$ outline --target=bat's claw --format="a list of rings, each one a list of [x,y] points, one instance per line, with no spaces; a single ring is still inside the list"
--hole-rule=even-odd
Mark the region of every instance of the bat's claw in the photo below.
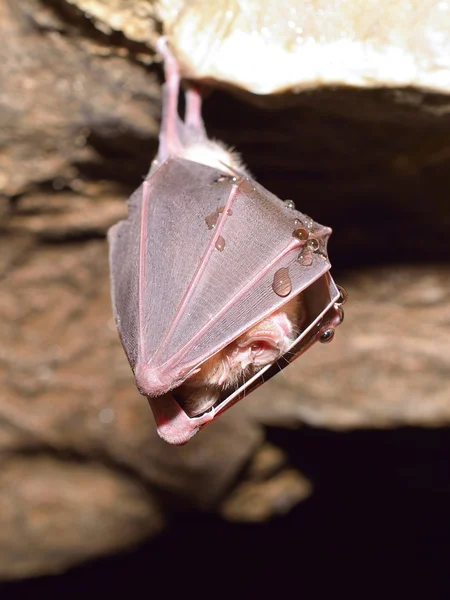
[[[215,418],[214,408],[197,418],[190,418],[175,400],[171,394],[152,398],[148,397],[149,403],[153,413],[157,426],[158,435],[165,441],[173,445],[184,445],[198,432],[200,428]]]

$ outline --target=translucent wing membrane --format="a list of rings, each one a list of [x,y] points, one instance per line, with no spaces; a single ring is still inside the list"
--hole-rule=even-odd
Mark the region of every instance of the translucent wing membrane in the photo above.
[[[331,267],[327,257],[327,243],[331,230],[314,222],[307,216],[289,207],[250,178],[236,179],[208,166],[178,158],[168,158],[130,198],[130,217],[113,227],[110,233],[113,303],[119,333],[141,392],[150,397],[160,396],[180,386],[195,368],[296,295],[309,289],[316,289],[315,293],[308,292],[308,327],[313,328],[340,295],[329,277],[323,277]],[[223,397],[218,412],[237,400],[247,387],[253,388],[261,378],[261,372],[228,399]],[[285,287],[279,288],[277,276],[281,272]],[[322,277],[323,283],[315,288],[309,287]],[[300,340],[309,334],[305,327]]]
[[[303,319],[301,331],[286,355],[285,365],[318,340],[327,341],[342,318],[338,290],[328,273],[327,241],[332,231],[294,209],[292,201],[284,203],[252,179],[232,153],[207,138],[201,115],[201,95],[193,87],[186,94],[186,114],[183,122],[178,115],[179,71],[165,41],[162,37],[157,46],[165,60],[166,83],[163,92],[163,116],[158,154],[146,179],[129,199],[129,217],[109,230],[113,308],[121,340],[135,376],[137,387],[149,399],[160,435],[172,444],[184,444],[201,428],[275,372],[270,365],[243,381],[240,388],[229,393],[223,392],[215,404],[202,415],[190,418],[176,400],[179,388],[204,363],[297,295],[302,293]]]
[[[112,261],[122,253],[134,257],[121,272],[113,269],[114,306],[120,335],[142,392],[148,395],[159,395],[177,387],[195,367],[237,338],[240,334],[285,303],[287,298],[278,294],[273,283],[277,271],[284,267],[291,283],[290,297],[302,291],[331,267],[326,257],[326,241],[331,231],[316,224],[306,240],[301,240],[293,234],[307,217],[285,206],[281,201],[250,179],[236,182],[210,167],[177,158],[167,160],[141,187],[132,197],[129,219],[116,225],[111,234]],[[302,250],[307,248],[313,238],[321,252],[311,252],[311,264],[303,266],[298,258]]]

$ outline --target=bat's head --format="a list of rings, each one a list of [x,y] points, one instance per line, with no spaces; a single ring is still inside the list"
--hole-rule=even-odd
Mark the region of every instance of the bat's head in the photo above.
[[[113,228],[110,233],[113,304],[120,335],[141,392],[149,398],[161,437],[172,443],[184,443],[202,427],[255,388],[271,376],[274,364],[283,355],[282,368],[317,340],[327,341],[342,317],[338,306],[340,293],[329,275],[327,244],[331,231],[295,209],[292,201],[281,201],[249,176],[236,177],[212,167],[178,158],[168,158],[130,198],[130,217]]]

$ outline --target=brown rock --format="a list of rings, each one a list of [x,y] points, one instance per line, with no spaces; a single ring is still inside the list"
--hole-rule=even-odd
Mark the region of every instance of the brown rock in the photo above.
[[[243,475],[243,481],[238,484],[223,501],[219,508],[220,514],[230,521],[249,522],[265,521],[289,512],[295,505],[309,497],[312,491],[312,484],[296,470],[289,467],[287,455],[279,448],[269,443],[265,442],[257,451],[252,458]]]
[[[43,455],[19,456],[1,459],[0,476],[0,579],[10,579],[59,572],[81,561],[137,544],[160,531],[164,522],[161,512],[154,498],[132,477],[112,471],[104,466],[92,463],[81,463]]]
[[[276,516],[280,516],[287,513],[296,505],[310,496],[312,492],[312,484],[295,469],[286,469],[267,480],[261,481],[245,481],[234,490],[221,506],[221,514],[230,521],[249,522],[257,522],[266,521]]]

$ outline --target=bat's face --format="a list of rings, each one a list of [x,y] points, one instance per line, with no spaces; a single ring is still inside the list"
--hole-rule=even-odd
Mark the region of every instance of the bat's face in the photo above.
[[[341,311],[338,306],[340,293],[329,275],[327,244],[331,231],[295,209],[293,201],[283,202],[252,179],[233,154],[226,151],[223,146],[207,139],[200,116],[198,95],[188,95],[186,120],[183,124],[176,113],[177,89],[169,63],[165,92],[164,113],[159,154],[146,180],[131,197],[129,218],[115,225],[109,232],[113,306],[119,333],[139,389],[149,399],[161,436],[172,444],[186,443],[197,431],[251,391],[303,352],[317,340],[328,341],[341,320]]]
[[[300,296],[296,296],[282,307],[249,329],[238,338],[202,364],[195,371],[177,391],[176,398],[182,407],[189,416],[197,416],[205,412],[218,403],[223,393],[229,390],[236,391],[248,379],[257,373],[263,368],[278,361],[287,351],[298,335],[304,322],[304,312]]]

